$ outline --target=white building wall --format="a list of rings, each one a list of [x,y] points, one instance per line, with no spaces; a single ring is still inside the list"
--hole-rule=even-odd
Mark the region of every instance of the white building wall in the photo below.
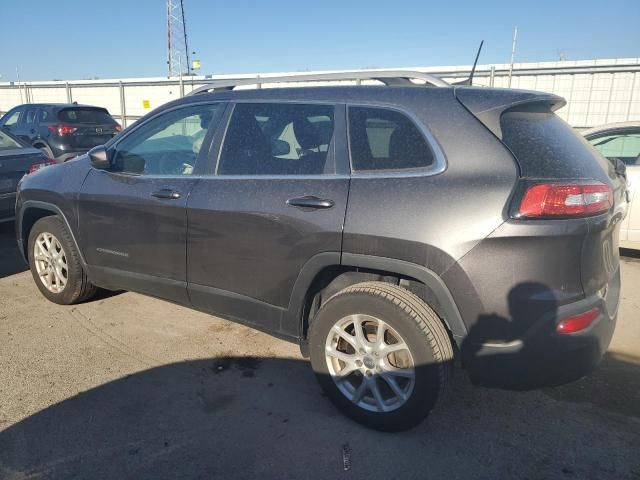
[[[567,105],[557,113],[575,127],[582,128],[608,123],[630,120],[640,120],[640,58],[623,58],[556,62],[523,63],[515,64],[511,81],[511,88],[537,90],[557,94],[567,99]],[[0,112],[4,112],[21,103],[47,102],[68,102],[68,94],[74,102],[104,106],[117,118],[122,116],[121,85],[123,89],[126,114],[129,123],[159,106],[181,96],[181,89],[177,79],[171,79],[171,85],[165,77],[153,78],[130,78],[126,79],[37,82],[26,82],[19,87],[10,83],[0,83]],[[507,87],[509,83],[508,73],[509,65],[478,65],[474,85],[490,86],[492,80],[491,71],[493,66],[493,87]],[[449,82],[459,81],[467,76],[470,68],[466,66],[416,67],[407,69],[437,74]],[[201,85],[204,80],[255,77],[259,75],[267,81],[269,76],[280,76],[295,73],[202,76],[185,79],[182,88],[185,94]],[[284,85],[263,83],[262,88]],[[331,82],[349,84],[354,82]]]

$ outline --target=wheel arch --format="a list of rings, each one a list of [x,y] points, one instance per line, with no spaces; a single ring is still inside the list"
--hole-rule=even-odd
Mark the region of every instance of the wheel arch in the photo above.
[[[430,305],[440,317],[453,338],[458,343],[466,336],[467,330],[453,297],[441,278],[433,271],[423,266],[390,258],[367,255],[344,253],[338,261],[330,262],[338,259],[328,254],[319,254],[306,264],[296,283],[290,308],[299,324],[299,336],[302,346],[306,343],[310,320],[321,304],[338,291],[353,284],[373,280],[384,281],[401,285],[416,294]]]
[[[76,248],[79,253],[81,264],[85,266],[84,258],[77,242],[74,232],[62,210],[54,204],[39,201],[29,200],[23,203],[20,213],[16,217],[16,225],[17,235],[21,252],[26,262],[29,262],[28,242],[31,229],[36,222],[41,219],[50,216],[59,216],[63,221],[70,234]]]

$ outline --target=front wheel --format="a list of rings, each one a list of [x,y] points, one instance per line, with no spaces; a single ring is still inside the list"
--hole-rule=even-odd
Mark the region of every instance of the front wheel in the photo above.
[[[46,298],[55,303],[66,305],[77,303],[88,299],[95,295],[97,288],[90,283],[82,267],[79,254],[69,232],[60,217],[50,216],[38,220],[33,226],[30,232],[28,244],[28,255],[30,268],[35,282],[40,291]]]
[[[312,366],[321,385],[332,402],[349,417],[366,426],[383,431],[401,431],[414,427],[425,418],[445,391],[451,374],[453,358],[453,349],[446,330],[438,316],[427,304],[414,294],[396,285],[382,282],[365,282],[348,287],[339,292],[323,305],[313,320],[310,332],[310,353]]]

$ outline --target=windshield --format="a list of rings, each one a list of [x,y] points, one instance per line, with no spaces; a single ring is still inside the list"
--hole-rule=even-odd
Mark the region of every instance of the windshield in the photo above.
[[[22,148],[22,145],[21,145],[15,140],[5,133],[0,130],[0,150],[5,150],[9,149]]]

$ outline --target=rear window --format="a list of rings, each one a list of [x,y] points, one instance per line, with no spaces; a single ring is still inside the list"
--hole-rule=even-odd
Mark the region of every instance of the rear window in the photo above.
[[[10,137],[0,130],[0,150],[14,149],[18,148],[22,148],[22,146],[16,141],[12,138]]]
[[[427,167],[434,164],[434,156],[424,137],[413,122],[402,113],[386,109],[362,107],[349,107],[349,131],[352,166],[355,171],[406,170]]]
[[[106,109],[92,108],[68,108],[62,110],[57,114],[60,121],[68,123],[93,124],[113,124],[115,122]]]
[[[586,140],[563,120],[552,112],[542,110],[508,111],[501,116],[502,141],[512,152],[520,165],[522,176],[530,178],[585,178],[600,179],[608,168],[608,162],[592,148]]]

